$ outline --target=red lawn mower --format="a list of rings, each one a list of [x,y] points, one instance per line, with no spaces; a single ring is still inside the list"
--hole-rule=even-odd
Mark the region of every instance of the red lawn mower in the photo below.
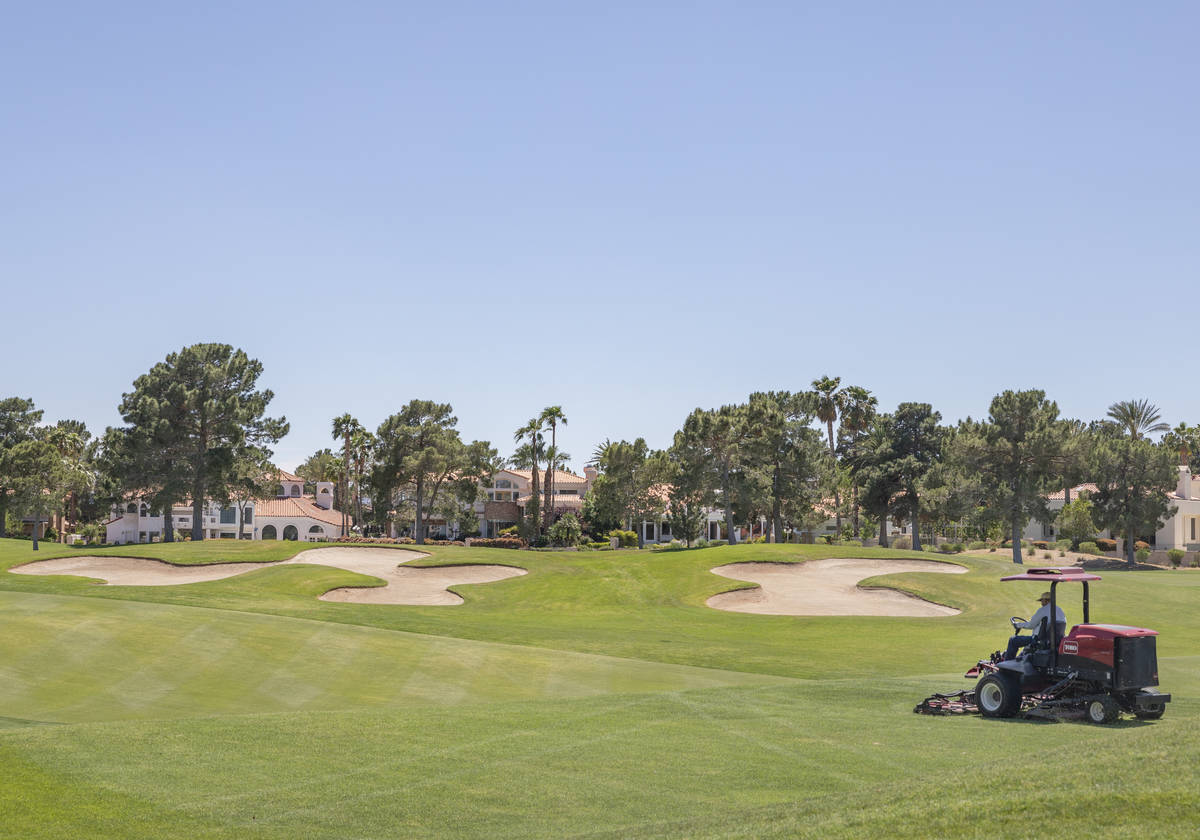
[[[917,705],[914,712],[930,714],[980,714],[989,717],[1081,715],[1096,724],[1113,723],[1124,711],[1144,720],[1161,719],[1172,696],[1157,692],[1156,630],[1128,626],[1089,623],[1089,582],[1102,578],[1074,567],[1060,568],[1033,568],[1021,574],[1004,577],[1003,581],[1023,580],[1050,583],[1050,616],[1057,615],[1057,586],[1061,583],[1082,583],[1083,624],[1074,626],[1068,635],[1062,622],[1047,627],[1045,621],[1023,653],[1006,660],[999,651],[966,672],[966,678],[979,678],[974,690],[932,695]],[[1012,617],[1014,631],[1026,620]]]

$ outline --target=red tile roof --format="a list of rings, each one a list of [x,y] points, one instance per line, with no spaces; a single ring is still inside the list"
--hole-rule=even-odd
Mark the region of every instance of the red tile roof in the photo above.
[[[1093,493],[1097,491],[1097,486],[1092,483],[1084,483],[1071,488],[1071,496],[1072,500],[1076,499],[1081,492]],[[1065,501],[1063,489],[1059,489],[1045,497],[1050,501]]]
[[[294,482],[299,482],[303,483],[304,479],[280,468],[277,468],[279,480],[281,481]]]
[[[586,478],[561,470],[555,470],[553,475],[555,487],[566,487],[583,486],[587,484]],[[527,469],[506,469],[499,471],[509,473],[517,476],[528,482],[532,482],[532,471]],[[539,485],[544,482],[545,474],[544,469],[539,469]]]
[[[339,511],[332,509],[327,510],[319,507],[309,497],[292,497],[283,499],[263,500],[254,502],[254,515],[256,519],[263,517],[306,517],[332,525],[340,526],[342,522],[342,515]]]

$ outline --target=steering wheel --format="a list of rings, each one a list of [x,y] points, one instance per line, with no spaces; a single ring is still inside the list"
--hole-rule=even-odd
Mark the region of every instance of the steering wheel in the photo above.
[[[1012,623],[1014,631],[1018,631],[1022,629],[1021,625],[1026,624],[1026,619],[1016,616],[1010,617],[1010,622]]]

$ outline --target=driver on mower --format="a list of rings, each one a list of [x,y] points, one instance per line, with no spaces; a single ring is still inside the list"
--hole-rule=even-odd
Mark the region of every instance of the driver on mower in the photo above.
[[[1034,630],[1037,635],[1033,636],[1014,635],[1009,640],[1004,659],[1011,660],[1015,658],[1018,650],[1031,644],[1036,639],[1049,641],[1052,626],[1051,622],[1059,626],[1059,638],[1065,633],[1066,617],[1061,607],[1055,607],[1055,615],[1051,617],[1051,592],[1043,592],[1039,598],[1041,606],[1038,610],[1028,621],[1018,622],[1014,619],[1013,624],[1015,630],[1028,629]]]

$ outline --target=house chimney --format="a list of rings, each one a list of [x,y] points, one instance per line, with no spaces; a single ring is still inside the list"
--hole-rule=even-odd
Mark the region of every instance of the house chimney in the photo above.
[[[315,503],[317,506],[327,510],[332,508],[333,492],[334,485],[333,482],[316,482],[315,487],[316,491],[315,496]]]
[[[599,472],[597,468],[593,466],[585,466],[583,472],[589,489],[599,475]]]
[[[1190,466],[1186,465],[1182,465],[1178,467],[1179,473],[1179,479],[1177,489],[1177,494],[1180,499],[1187,500],[1194,498],[1192,494],[1192,487],[1193,479]]]

